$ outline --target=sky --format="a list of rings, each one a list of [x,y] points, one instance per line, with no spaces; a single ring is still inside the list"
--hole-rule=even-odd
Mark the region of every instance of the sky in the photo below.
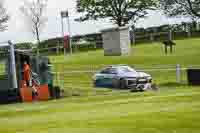
[[[72,35],[83,34],[98,32],[102,29],[104,29],[113,26],[108,20],[94,21],[93,21],[84,22],[80,23],[72,21],[80,15],[76,13],[75,7],[76,5],[76,0],[48,0],[48,4],[46,12],[46,15],[48,19],[47,23],[43,30],[41,34],[41,40],[44,40],[50,38],[59,37],[62,35],[61,32],[61,21],[60,12],[66,10],[70,11],[69,12],[71,28]],[[0,1],[4,1],[4,5],[7,9],[7,11],[11,17],[8,24],[8,30],[0,33],[0,42],[11,40],[16,43],[18,42],[22,42],[33,41],[35,40],[30,29],[22,14],[19,9],[23,4],[23,0],[0,0]],[[164,16],[161,12],[153,11],[149,13],[151,14],[147,17],[149,18],[139,20],[136,25],[138,27],[144,27],[144,28],[152,26],[156,26],[164,24],[180,23],[180,22],[186,20],[182,18],[172,19],[170,19]],[[67,26],[67,22],[65,19],[64,23],[65,27],[64,26],[65,32],[68,32]]]

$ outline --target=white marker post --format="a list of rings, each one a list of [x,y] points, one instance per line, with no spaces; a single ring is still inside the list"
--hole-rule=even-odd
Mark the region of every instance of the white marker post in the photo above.
[[[176,77],[177,83],[181,83],[181,68],[180,64],[177,64],[176,67]]]

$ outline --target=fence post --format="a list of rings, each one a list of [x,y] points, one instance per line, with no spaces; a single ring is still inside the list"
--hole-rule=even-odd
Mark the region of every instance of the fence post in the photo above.
[[[200,26],[198,21],[196,24],[196,30],[199,31],[200,30]]]
[[[133,37],[133,44],[136,45],[136,35],[134,30]]]
[[[57,72],[57,75],[58,85],[59,87],[61,83],[60,82],[60,72]]]
[[[57,43],[57,47],[56,50],[58,56],[59,54],[59,50],[60,44],[58,39]]]
[[[176,67],[176,79],[177,83],[181,83],[181,68],[180,64],[177,64]]]
[[[135,39],[135,29],[133,28],[132,27],[129,33],[130,37],[131,45],[135,45],[136,40]]]
[[[150,41],[153,42],[154,41],[154,37],[153,33],[150,33]]]
[[[191,28],[189,24],[187,24],[187,35],[189,39],[191,36]]]
[[[168,33],[168,37],[171,42],[173,38],[172,37],[172,30],[170,29]]]

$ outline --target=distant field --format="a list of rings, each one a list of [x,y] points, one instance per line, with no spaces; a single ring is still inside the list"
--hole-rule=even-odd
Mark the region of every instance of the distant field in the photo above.
[[[132,48],[132,53],[130,56],[118,57],[119,56],[113,57],[105,57],[102,50],[87,52],[75,54],[71,56],[67,55],[65,59],[64,56],[51,56],[51,60],[55,63],[65,63],[65,66],[78,68],[83,67],[86,65],[90,65],[95,66],[113,64],[128,64],[138,66],[146,66],[153,65],[168,64],[166,65],[172,64],[191,65],[200,64],[200,60],[197,59],[200,57],[200,51],[199,53],[200,45],[200,38],[196,39],[177,40],[176,42],[177,44],[175,53],[171,55],[165,55],[161,43],[140,44]]]

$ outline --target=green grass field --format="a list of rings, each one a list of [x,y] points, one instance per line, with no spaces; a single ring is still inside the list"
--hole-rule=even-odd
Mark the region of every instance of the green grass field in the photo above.
[[[160,43],[141,44],[132,48],[132,52],[130,56],[123,56],[121,57],[117,56],[113,56],[109,57],[104,55],[102,50],[79,53],[74,54],[71,56],[69,55],[65,57],[63,56],[51,56],[50,58],[54,65],[54,71],[60,72],[60,79],[65,82],[63,86],[66,88],[79,88],[88,90],[88,88],[92,90],[92,77],[93,73],[80,73],[82,72],[75,73],[71,73],[71,71],[76,70],[82,70],[86,71],[91,70],[98,70],[108,65],[115,64],[127,64],[132,66],[137,69],[138,68],[146,69],[158,67],[165,68],[170,68],[174,69],[173,71],[169,70],[170,71],[145,71],[151,74],[153,78],[155,83],[161,85],[172,84],[176,82],[176,73],[175,69],[177,64],[179,64],[183,67],[187,68],[192,65],[200,65],[200,60],[198,59],[200,56],[200,43],[199,45],[200,39],[198,38],[194,39],[177,40],[176,52],[172,54],[165,55],[162,44]],[[181,71],[181,79],[183,83],[187,83],[186,70]],[[62,74],[65,72],[70,72],[66,74]]]
[[[160,90],[156,91],[139,93],[130,93],[127,91],[121,91],[106,89],[96,89],[92,87],[91,80],[92,73],[86,74],[79,73],[77,74],[72,73],[63,78],[65,81],[64,89],[67,90],[81,91],[90,93],[90,95],[76,96],[78,97],[72,96],[59,100],[44,102],[39,102],[8,105],[1,105],[0,110],[0,133],[33,133],[37,132],[42,133],[55,133],[59,132],[80,133],[135,133],[199,133],[200,129],[199,120],[200,122],[200,87],[195,87],[184,85],[179,85],[175,84],[175,79],[174,72],[170,71],[164,72],[151,72],[155,82],[161,86]],[[190,65],[200,65],[199,56],[200,58],[200,45],[199,43],[200,39],[178,40],[177,42],[176,54],[165,56],[161,49],[161,45],[157,43],[152,44],[140,45],[133,47],[134,52],[130,56],[120,57],[104,57],[102,50],[83,53],[77,53],[64,59],[64,56],[54,56],[50,57],[54,66],[54,71],[65,72],[69,72],[73,70],[83,70],[94,69],[98,69],[105,65],[114,64],[126,64],[133,65],[138,68],[143,67],[148,67],[156,65],[171,65],[180,64],[186,67]],[[183,71],[183,80],[185,81],[186,75]]]
[[[130,133],[136,132],[141,133],[199,133],[200,129],[199,119],[200,121],[200,94],[199,87],[196,88],[192,87],[181,87],[183,88],[171,89],[165,89],[159,92],[132,93],[114,93],[110,95],[87,97],[76,97],[68,98],[56,101],[52,101],[40,103],[8,105],[1,106],[0,113],[0,132],[5,133],[33,133],[37,132],[42,133],[55,133],[59,132],[82,133],[119,133],[123,132]]]

